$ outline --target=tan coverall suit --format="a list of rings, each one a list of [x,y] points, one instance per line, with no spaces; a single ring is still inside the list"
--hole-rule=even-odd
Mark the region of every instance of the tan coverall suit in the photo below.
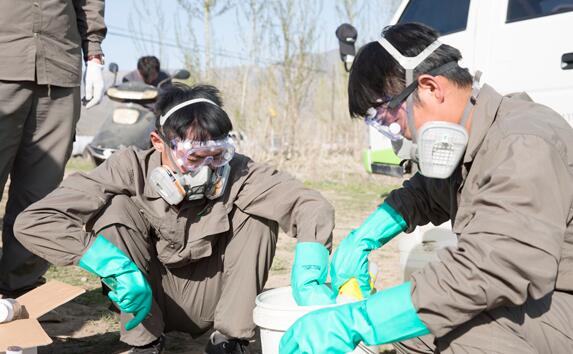
[[[417,226],[431,222],[436,225],[452,219],[454,232],[458,235],[458,246],[440,251],[440,260],[411,275],[413,303],[420,318],[431,331],[431,335],[396,344],[399,353],[573,353],[573,130],[561,116],[547,107],[534,103],[524,94],[504,98],[486,84],[480,92],[474,112],[469,142],[461,165],[448,180],[432,179],[416,175],[388,197],[387,202],[405,218],[410,233]]]
[[[21,213],[16,222],[15,233],[19,241],[31,251],[57,265],[76,264],[98,234],[102,235],[126,253],[146,276],[153,290],[154,302],[151,312],[143,324],[128,332],[123,331],[121,340],[131,345],[147,344],[164,332],[171,330],[180,330],[196,336],[213,327],[230,337],[252,338],[255,326],[252,319],[255,297],[263,288],[273,259],[277,238],[278,226],[300,241],[319,242],[330,248],[334,223],[334,209],[318,192],[307,189],[291,176],[237,154],[230,163],[231,173],[224,195],[213,201],[202,200],[183,203],[180,208],[168,205],[147,182],[148,174],[160,164],[160,154],[154,150],[138,151],[130,148],[118,152],[89,174],[72,174],[53,192]],[[123,325],[132,315],[121,315]]]
[[[82,69],[82,49],[85,56],[101,54],[100,44],[106,33],[104,22],[104,0],[1,0],[0,5],[0,201],[9,175],[11,180],[2,231],[3,254],[0,260],[0,293],[12,296],[37,285],[49,264],[23,248],[14,237],[12,229],[16,216],[30,204],[42,198],[58,186],[62,179],[65,165],[71,153],[76,124],[80,114],[80,85]]]

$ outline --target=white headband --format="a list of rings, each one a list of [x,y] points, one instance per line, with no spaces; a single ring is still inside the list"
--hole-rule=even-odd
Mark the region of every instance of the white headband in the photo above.
[[[414,69],[440,46],[442,43],[437,40],[424,49],[421,53],[414,57],[408,57],[404,56],[387,40],[382,36],[378,41],[383,48],[392,55],[392,56],[405,70],[410,70]]]
[[[197,99],[193,99],[186,101],[185,101],[175,106],[168,111],[165,115],[161,115],[160,118],[160,126],[163,126],[164,124],[171,115],[178,110],[184,107],[197,103],[204,102],[209,103],[218,107],[218,105],[212,101],[208,99],[202,98],[195,98]]]

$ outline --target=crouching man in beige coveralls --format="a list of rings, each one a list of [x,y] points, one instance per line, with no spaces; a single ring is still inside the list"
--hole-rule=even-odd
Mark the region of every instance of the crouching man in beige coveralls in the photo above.
[[[99,276],[111,289],[109,296],[121,310],[121,340],[133,346],[131,353],[160,353],[164,345],[164,333],[175,329],[198,336],[214,326],[215,330],[206,348],[206,353],[244,353],[255,328],[252,318],[255,297],[263,288],[273,259],[279,226],[298,240],[293,267],[293,295],[299,304],[332,303],[332,294],[325,284],[334,218],[333,208],[319,193],[308,189],[292,177],[237,153],[228,133],[233,127],[222,106],[218,91],[212,86],[187,86],[178,84],[161,93],[156,106],[157,116],[156,130],[150,135],[154,148],[144,151],[128,148],[116,153],[92,172],[69,176],[59,188],[27,209],[18,217],[15,228],[18,240],[31,251],[57,265],[77,264]]]
[[[338,289],[351,279],[357,280],[367,300],[313,312],[298,320],[282,337],[281,354],[302,353],[348,353],[361,341],[370,344],[393,343],[398,353],[573,353],[573,130],[561,116],[547,107],[535,103],[525,94],[503,96],[458,65],[461,55],[457,49],[439,42],[437,31],[419,24],[405,23],[386,28],[379,40],[365,45],[356,55],[349,78],[349,108],[352,115],[361,118],[399,145],[417,144],[417,154],[407,148],[407,157],[418,160],[420,172],[391,193],[383,204],[358,228],[342,241],[334,253],[330,267],[333,287]],[[369,296],[368,254],[403,231],[412,232],[418,225],[442,223],[451,219],[459,245],[439,251],[439,261],[430,263],[401,284]]]

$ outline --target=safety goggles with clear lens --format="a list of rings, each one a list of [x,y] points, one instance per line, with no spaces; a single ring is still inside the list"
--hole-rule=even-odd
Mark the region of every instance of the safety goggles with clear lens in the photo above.
[[[390,108],[389,103],[392,100],[388,100],[375,108],[373,107],[368,109],[365,118],[365,122],[367,125],[372,127],[391,140],[396,141],[403,138],[402,131],[402,127],[400,123],[400,119],[404,115],[403,111],[406,107],[404,102],[396,108]]]
[[[387,96],[383,99],[378,101],[381,102],[375,107],[368,109],[365,119],[366,124],[373,127],[385,136],[394,141],[403,139],[402,131],[404,126],[401,123],[402,114],[407,108],[407,100],[418,87],[418,82],[415,80],[408,85],[400,92],[394,96],[390,97]],[[449,62],[427,72],[428,75],[436,76],[441,75],[447,71],[457,66],[457,62]]]
[[[193,172],[198,170],[202,167],[207,165],[213,168],[221,167],[230,162],[234,155],[235,151],[235,146],[231,138],[227,137],[219,140],[200,141],[173,139],[170,143],[171,153],[176,163],[182,168],[187,171]]]

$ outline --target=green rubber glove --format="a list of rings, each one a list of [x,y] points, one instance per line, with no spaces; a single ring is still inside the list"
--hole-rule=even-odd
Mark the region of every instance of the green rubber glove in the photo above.
[[[142,322],[150,311],[152,302],[152,291],[145,277],[134,263],[118,248],[102,236],[100,234],[92,245],[82,257],[79,262],[79,266],[94,274],[98,275],[112,290],[108,293],[108,297],[118,305],[122,312],[131,313],[135,316],[125,326],[126,330],[131,330]]]
[[[362,225],[353,231],[343,240],[335,251],[331,264],[331,276],[333,288],[338,294],[341,287],[348,281],[353,278],[357,280],[364,298],[370,296],[371,291],[370,276],[368,270],[368,255],[373,250],[379,248],[401,232],[406,229],[407,225],[402,216],[386,203],[384,203],[366,219]]]
[[[378,292],[366,300],[327,308],[311,312],[297,320],[281,338],[279,354],[309,353],[347,353],[353,351],[359,343],[363,342],[367,345],[378,345],[400,341],[427,334],[429,330],[419,318],[411,301],[410,281],[398,286]]]
[[[335,303],[336,294],[325,284],[328,272],[329,253],[326,247],[320,243],[312,242],[299,242],[296,247],[294,261],[292,268],[291,277],[292,293],[294,298],[298,305],[302,306],[331,304]]]

